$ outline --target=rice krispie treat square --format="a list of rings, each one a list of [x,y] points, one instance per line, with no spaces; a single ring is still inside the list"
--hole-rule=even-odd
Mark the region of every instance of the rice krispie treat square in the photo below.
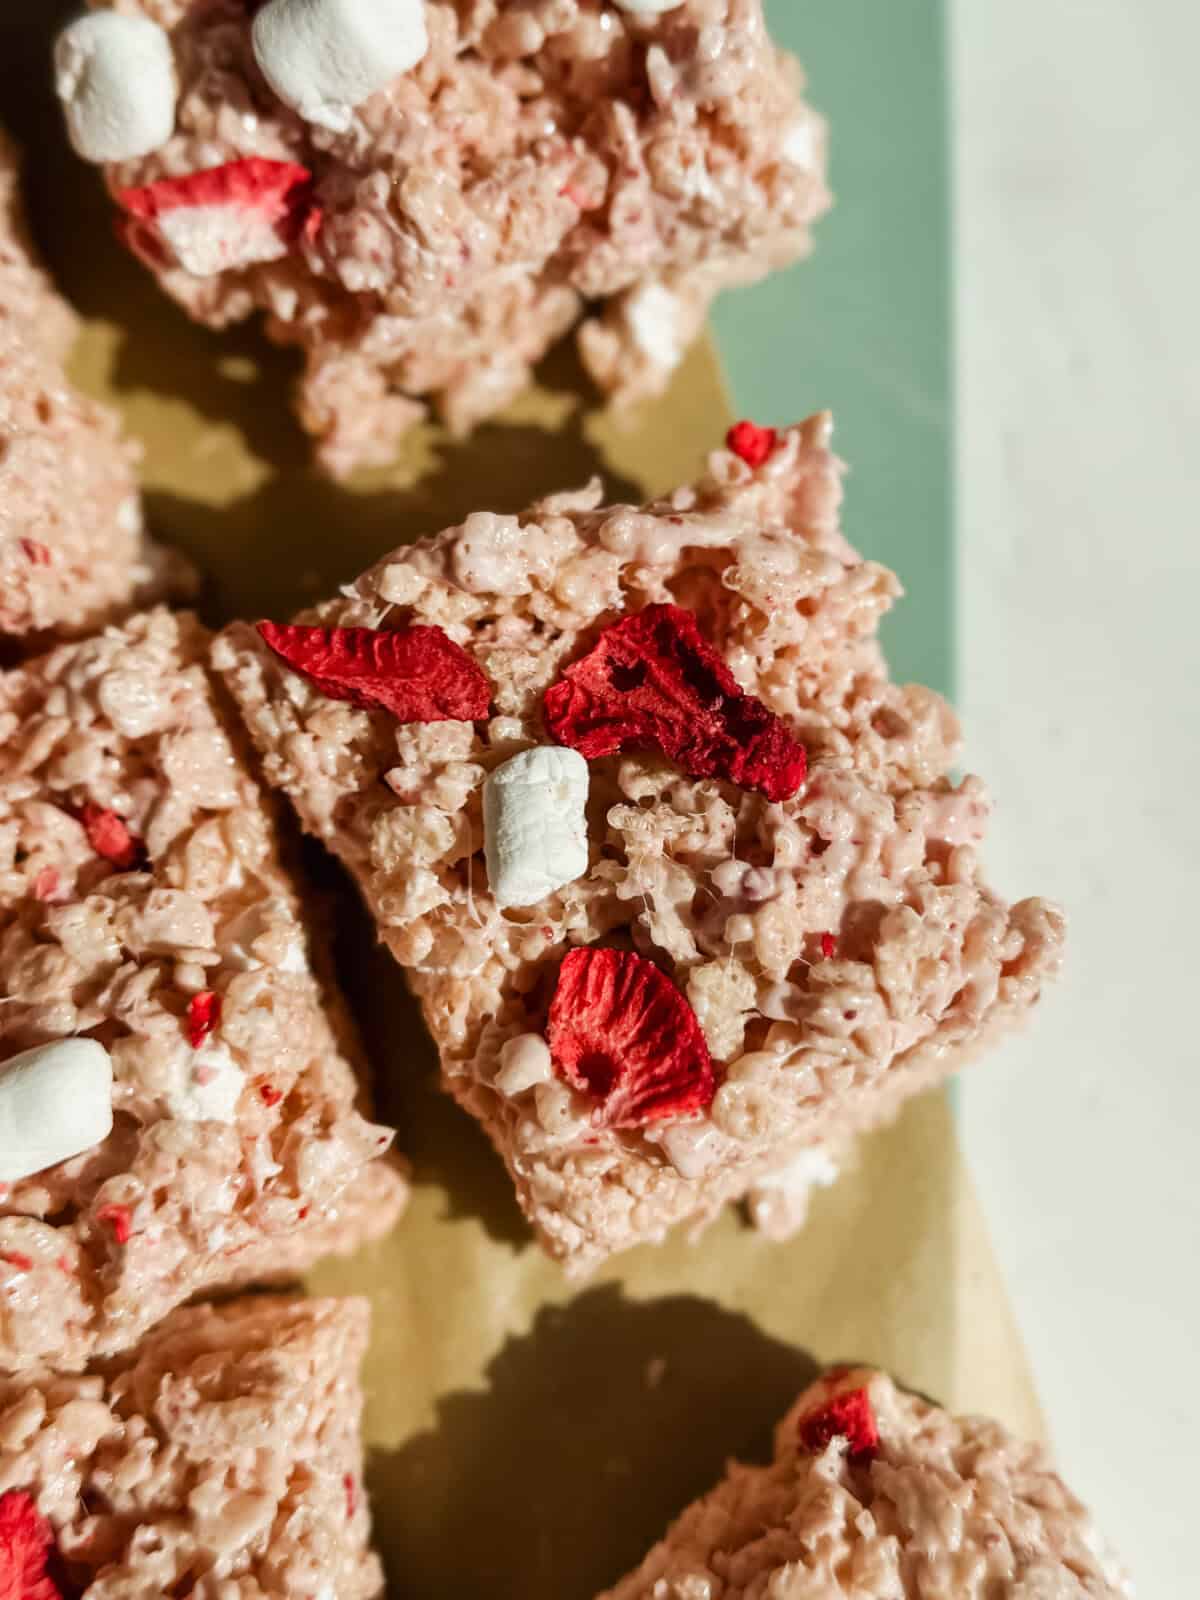
[[[305,353],[297,409],[332,472],[389,460],[397,439],[432,403],[457,433],[496,411],[527,383],[533,363],[574,324],[583,361],[602,389],[624,401],[661,390],[721,288],[753,280],[807,252],[810,225],[827,207],[824,124],[801,100],[800,68],[769,40],[759,0],[266,0],[125,0],[115,11],[94,0],[94,12],[65,31],[56,51],[57,83],[76,150],[105,167],[128,244],[190,315],[216,328],[261,312],[270,336]]]
[[[487,1128],[546,1247],[578,1269],[746,1194],[776,1233],[796,1220],[787,1192],[827,1175],[827,1151],[885,1118],[1027,1012],[1060,958],[1061,915],[1040,899],[1009,906],[985,884],[978,857],[989,806],[979,779],[951,780],[959,733],[952,711],[930,690],[890,683],[874,632],[900,589],[893,574],[854,553],[839,531],[840,473],[825,416],[780,433],[739,424],[698,483],[644,508],[602,505],[599,486],[545,500],[520,517],[486,514],[390,555],[294,627],[238,625],[219,638],[215,655],[264,759],[265,774],[355,875],[387,945],[406,969],[439,1049],[446,1086]]]
[[[275,824],[206,669],[208,637],[195,620],[158,609],[0,676],[0,1370],[71,1369],[131,1345],[169,1310],[201,1291],[281,1276],[387,1230],[401,1208],[404,1181],[382,1161],[393,1135],[359,1115],[350,1033],[311,969],[297,891],[282,862]]]
[[[190,579],[184,564],[146,541],[134,470],[139,453],[122,435],[117,415],[73,389],[61,367],[76,329],[75,317],[31,255],[20,199],[18,166],[12,146],[0,135],[0,646],[5,635],[16,636],[28,647],[47,642],[50,634],[80,634],[168,589],[186,588]]]
[[[57,1600],[85,1593],[89,1600],[149,1600],[186,1595],[213,1600],[374,1600],[384,1589],[381,1566],[369,1547],[369,1513],[363,1488],[358,1369],[367,1343],[369,1311],[365,1300],[296,1300],[262,1296],[176,1311],[135,1349],[83,1375],[41,1372],[18,1379],[0,1377],[0,1593],[22,1600]],[[5,1576],[16,1571],[16,1588],[5,1587]]]
[[[903,1390],[877,1371],[834,1369],[808,1389],[777,1429],[774,1462],[758,1468],[732,1464],[723,1483],[684,1512],[639,1568],[608,1592],[603,1600],[754,1600],[820,1595],[821,1600],[901,1600],[1122,1600],[1134,1592],[1087,1511],[1057,1476],[1040,1445],[1021,1443],[997,1423],[977,1417],[958,1418]]]

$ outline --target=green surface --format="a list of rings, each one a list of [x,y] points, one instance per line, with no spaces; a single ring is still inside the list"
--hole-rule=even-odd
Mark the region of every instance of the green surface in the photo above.
[[[766,0],[774,36],[800,55],[808,74],[810,100],[831,122],[831,178],[836,208],[818,227],[811,259],[757,287],[725,295],[716,312],[716,331],[739,413],[778,424],[827,407],[837,419],[837,449],[851,465],[845,522],[855,546],[898,570],[909,593],[885,626],[885,640],[896,675],[951,690],[953,654],[953,568],[950,358],[951,295],[943,5],[940,0]]]

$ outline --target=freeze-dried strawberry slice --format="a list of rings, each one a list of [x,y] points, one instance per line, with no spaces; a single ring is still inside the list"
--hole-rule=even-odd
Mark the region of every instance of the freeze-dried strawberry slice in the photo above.
[[[726,447],[755,470],[764,464],[773,452],[778,442],[778,435],[776,429],[760,426],[746,419],[731,426],[726,437]]]
[[[189,1041],[193,1049],[198,1049],[219,1024],[222,1010],[222,997],[214,991],[202,991],[193,996],[189,1003],[187,1011],[187,1029]]]
[[[129,1207],[115,1203],[109,1203],[99,1208],[95,1214],[97,1221],[110,1227],[117,1244],[123,1246],[130,1242],[133,1234],[131,1213]]]
[[[693,777],[721,777],[780,802],[796,793],[806,777],[806,753],[781,720],[758,699],[742,691],[722,658],[702,635],[694,614],[675,605],[655,604],[608,627],[588,654],[565,669],[543,698],[546,724],[552,737],[591,760],[627,749],[659,749]]]
[[[61,1591],[46,1572],[47,1562],[54,1548],[54,1537],[49,1522],[39,1512],[32,1496],[23,1491],[10,1491],[0,1496],[0,1600],[61,1600]]]
[[[652,962],[636,954],[608,949],[584,948],[571,951],[562,963],[549,1016],[548,1039],[554,1064],[562,1079],[599,1102],[594,1118],[600,1126],[634,1128],[667,1118],[681,1118],[708,1108],[716,1093],[716,1078],[709,1050],[697,1017],[683,995]]]
[[[827,1393],[798,1419],[798,1433],[802,1448],[809,1453],[820,1454],[834,1438],[842,1437],[848,1441],[847,1459],[857,1465],[869,1461],[878,1453],[880,1442],[878,1427],[871,1403],[866,1372],[839,1367],[830,1371],[820,1383]]]
[[[312,173],[295,163],[254,157],[238,160],[176,178],[165,178],[147,186],[117,191],[116,199],[129,217],[122,235],[131,249],[157,267],[171,260],[192,275],[202,277],[284,257],[311,226],[315,214]]]
[[[384,709],[403,722],[473,721],[487,717],[491,696],[491,684],[473,659],[438,626],[416,626],[401,630],[376,630],[362,627],[328,628],[260,622],[257,630],[271,650],[327,697],[363,707]]]
[[[82,808],[81,819],[90,845],[97,854],[121,871],[135,870],[145,864],[146,854],[143,842],[133,834],[124,820],[111,810],[89,803]]]

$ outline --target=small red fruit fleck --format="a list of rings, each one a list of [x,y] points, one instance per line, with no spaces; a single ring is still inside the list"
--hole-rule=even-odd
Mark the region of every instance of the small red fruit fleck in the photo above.
[[[52,561],[52,552],[43,542],[24,537],[19,540],[21,550],[31,564],[38,566],[49,566]]]
[[[806,752],[779,718],[760,700],[742,690],[723,659],[701,633],[695,614],[676,605],[654,604],[604,629],[592,650],[566,668],[544,696],[545,723],[553,739],[593,760],[625,750],[659,750],[694,778],[720,777],[779,802],[799,791],[806,777]]]
[[[5,1263],[22,1272],[27,1272],[33,1269],[34,1263],[33,1259],[25,1253],[16,1251],[0,1252],[0,1261]]]
[[[843,1368],[836,1368],[827,1374],[821,1385],[830,1392],[799,1418],[798,1429],[800,1443],[805,1452],[820,1454],[834,1438],[845,1438],[848,1444],[847,1459],[855,1465],[866,1463],[879,1453],[880,1437],[867,1386],[862,1374]]]
[[[199,1049],[205,1040],[220,1024],[223,1003],[220,995],[213,991],[201,991],[192,997],[187,1007],[187,1030],[189,1041],[193,1049]]]
[[[346,1473],[343,1480],[346,1502],[346,1513],[347,1519],[353,1519],[357,1506],[357,1489],[353,1474]]]
[[[708,1109],[716,1092],[716,1074],[699,1020],[681,992],[651,961],[635,953],[588,947],[571,951],[563,961],[549,1015],[548,1040],[555,1068],[568,1084],[597,1102],[594,1120],[600,1127],[635,1128],[668,1118],[684,1118]]]
[[[418,625],[407,629],[332,628],[259,622],[257,631],[271,650],[326,697],[363,707],[388,711],[401,722],[477,721],[487,717],[491,699],[491,684],[474,660],[439,627]]]
[[[832,932],[823,932],[820,937],[820,947],[823,958],[827,960],[833,958],[837,952],[837,940]]]
[[[35,899],[44,903],[53,901],[58,895],[60,887],[60,876],[58,870],[53,867],[45,867],[38,872],[33,885],[33,894]]]
[[[130,830],[124,820],[111,810],[89,803],[82,810],[81,819],[91,847],[97,854],[121,871],[135,870],[146,863],[145,845]]]
[[[774,451],[778,442],[778,435],[775,429],[761,426],[744,419],[731,427],[726,437],[726,447],[753,469],[761,467]]]
[[[99,1208],[95,1214],[96,1220],[110,1226],[117,1244],[124,1245],[128,1243],[133,1233],[131,1212],[127,1206],[113,1203]]]
[[[69,1277],[74,1275],[72,1264],[66,1256],[60,1256],[55,1263],[60,1272]]]
[[[282,1101],[283,1097],[282,1091],[270,1084],[262,1084],[259,1093],[264,1103],[269,1107],[273,1107]]]
[[[61,1592],[46,1571],[48,1559],[56,1546],[50,1523],[40,1513],[32,1496],[25,1492],[13,1490],[0,1495],[0,1600],[61,1600]]]

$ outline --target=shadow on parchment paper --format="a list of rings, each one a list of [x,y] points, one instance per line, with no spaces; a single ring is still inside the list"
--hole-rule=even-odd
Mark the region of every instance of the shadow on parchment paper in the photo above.
[[[374,1450],[368,1459],[367,1484],[376,1511],[375,1538],[389,1570],[389,1600],[588,1600],[638,1562],[683,1506],[718,1482],[730,1457],[766,1461],[775,1424],[819,1368],[807,1353],[767,1336],[747,1318],[687,1294],[636,1302],[609,1284],[539,1312],[528,1335],[510,1339],[487,1367],[485,1391],[448,1394],[437,1402],[435,1425],[394,1451]],[[406,1521],[404,1507],[420,1506],[420,1516]]]
[[[374,924],[348,874],[311,839],[302,846],[306,876],[327,909],[337,980],[348,1001],[371,1068],[374,1116],[398,1131],[397,1147],[411,1164],[413,1189],[430,1188],[441,1196],[440,1218],[448,1223],[474,1217],[490,1239],[515,1251],[532,1248],[532,1233],[518,1206],[506,1169],[477,1123],[440,1088],[437,1055],[399,965],[377,938]]]
[[[602,474],[608,498],[638,503],[643,495],[632,481],[616,473],[584,432],[590,409],[579,401],[587,383],[570,344],[553,351],[536,374],[542,401],[562,398],[565,415],[554,431],[531,422],[498,420],[479,426],[468,440],[454,441],[438,429],[422,427],[420,439],[402,441],[398,467],[359,475],[349,487],[328,480],[308,464],[308,442],[300,439],[296,464],[271,474],[248,495],[221,503],[149,488],[144,495],[148,524],[197,563],[209,578],[201,610],[206,621],[217,626],[237,616],[282,618],[329,595],[391,549],[460,522],[479,509],[515,514],[540,495],[582,485]],[[265,379],[265,364],[245,358],[245,371],[254,373],[252,393],[262,388],[264,411],[273,408],[284,426],[290,426],[278,385]],[[223,421],[239,429],[253,428],[242,402]],[[195,404],[196,390],[183,388],[188,400]]]

